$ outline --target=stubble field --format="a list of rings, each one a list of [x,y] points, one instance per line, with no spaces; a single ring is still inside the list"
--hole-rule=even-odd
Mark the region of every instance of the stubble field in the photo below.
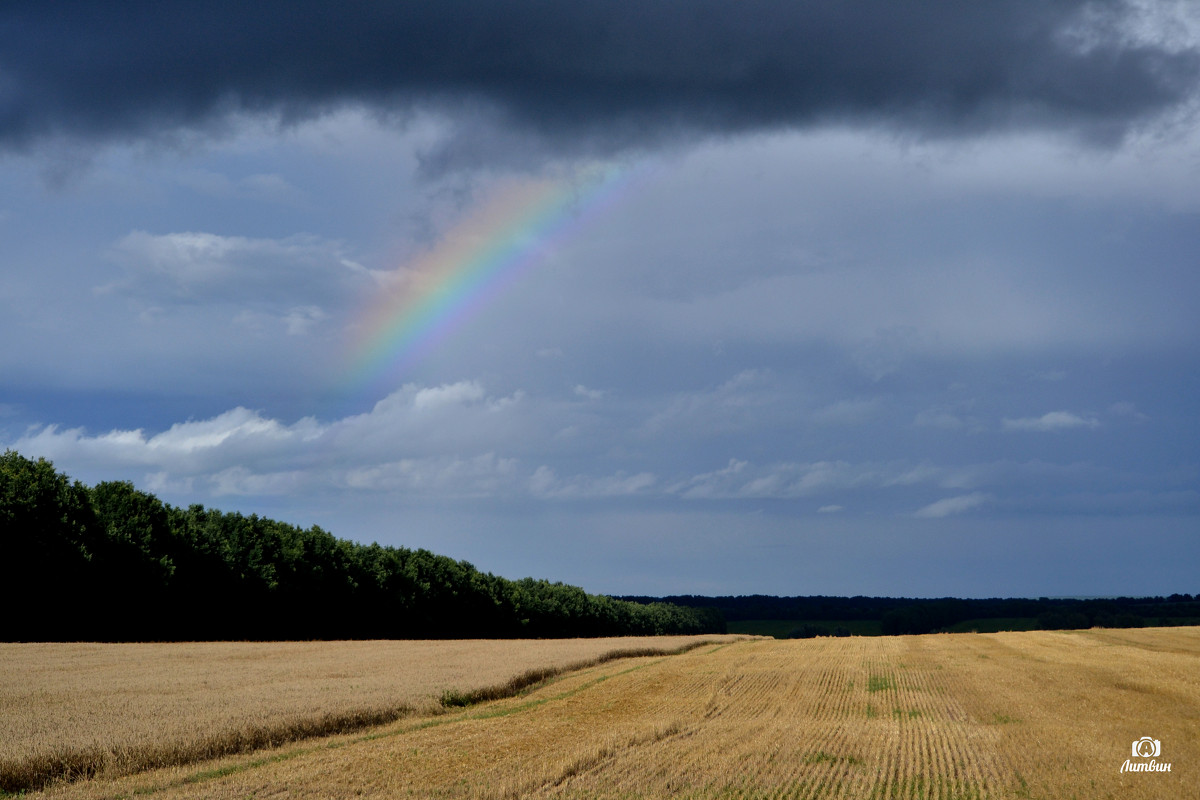
[[[734,638],[673,636],[553,640],[360,641],[338,642],[126,644],[84,643],[0,644],[0,789],[12,791],[39,785],[52,776],[118,775],[152,767],[191,763],[203,759],[440,712],[443,693],[454,692],[463,700],[469,693],[501,688],[512,679],[528,681],[622,652],[669,652],[701,642]]]
[[[775,641],[763,640],[715,643],[677,655],[617,659],[559,676],[517,696],[440,714],[412,716],[352,734],[315,739],[201,764],[58,785],[45,792],[53,798],[131,797],[145,794],[163,798],[317,797],[878,798],[1193,798],[1200,783],[1200,628],[1177,628]],[[1171,763],[1171,772],[1121,772],[1133,742],[1146,735],[1161,741],[1160,763]]]

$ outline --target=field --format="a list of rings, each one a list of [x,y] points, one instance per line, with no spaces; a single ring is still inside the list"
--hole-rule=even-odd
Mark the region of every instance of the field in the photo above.
[[[708,645],[677,655],[616,659],[561,675],[518,695],[441,713],[414,715],[372,728],[193,765],[53,786],[44,794],[54,798],[132,797],[185,798],[301,797],[846,798],[1195,798],[1200,784],[1200,628],[1153,629],[739,641]],[[1161,741],[1160,764],[1171,764],[1171,772],[1121,772],[1124,762],[1149,763],[1151,758],[1131,758],[1131,744],[1145,735]]]
[[[323,734],[338,733],[414,715],[439,712],[444,692],[469,692],[497,686],[528,673],[569,668],[621,650],[669,651],[699,642],[731,637],[628,637],[615,639],[265,643],[109,644],[0,644],[0,790],[36,785],[45,775],[105,773],[118,774],[150,767],[182,763]]]

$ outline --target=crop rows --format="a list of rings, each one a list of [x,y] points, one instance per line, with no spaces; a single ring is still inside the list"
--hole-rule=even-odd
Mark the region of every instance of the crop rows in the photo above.
[[[1160,630],[961,635],[739,642],[707,646],[680,655],[621,659],[558,677],[516,697],[480,704],[432,717],[411,718],[363,732],[187,768],[153,771],[113,781],[91,781],[54,788],[52,797],[87,798],[142,795],[164,798],[318,797],[575,798],[892,798],[908,800],[958,800],[965,798],[1193,798],[1200,753],[1200,628]],[[1159,739],[1174,768],[1169,774],[1120,774],[1132,741],[1147,733]]]
[[[0,644],[0,792],[36,788],[53,779],[120,774],[255,750],[307,738],[353,731],[407,717],[438,713],[445,698],[470,701],[506,696],[533,680],[607,655],[613,652],[646,649],[661,652],[725,637],[626,637],[617,639],[143,644]]]

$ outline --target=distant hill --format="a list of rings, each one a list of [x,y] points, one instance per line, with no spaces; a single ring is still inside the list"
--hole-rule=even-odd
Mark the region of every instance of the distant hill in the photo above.
[[[90,488],[57,472],[47,459],[30,460],[11,450],[0,456],[0,564],[4,565],[7,611],[0,618],[0,641],[141,640],[165,641],[262,639],[579,637],[711,633],[726,630],[720,615],[710,609],[657,602],[641,603],[590,594],[577,587],[529,578],[510,580],[477,570],[474,566],[423,550],[360,544],[338,538],[316,526],[305,529],[278,521],[192,505],[185,509],[171,506],[125,482],[102,482]]]

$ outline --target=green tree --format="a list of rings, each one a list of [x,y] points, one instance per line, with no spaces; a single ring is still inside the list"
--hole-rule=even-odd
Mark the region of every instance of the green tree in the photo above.
[[[32,461],[8,449],[0,458],[0,563],[4,564],[6,596],[10,599],[10,611],[3,616],[3,637],[7,639],[38,639],[43,629],[54,628],[62,638],[76,638],[88,629],[77,605],[78,599],[92,593],[90,565],[99,544],[99,530],[85,486],[55,471],[51,462],[42,458]]]

